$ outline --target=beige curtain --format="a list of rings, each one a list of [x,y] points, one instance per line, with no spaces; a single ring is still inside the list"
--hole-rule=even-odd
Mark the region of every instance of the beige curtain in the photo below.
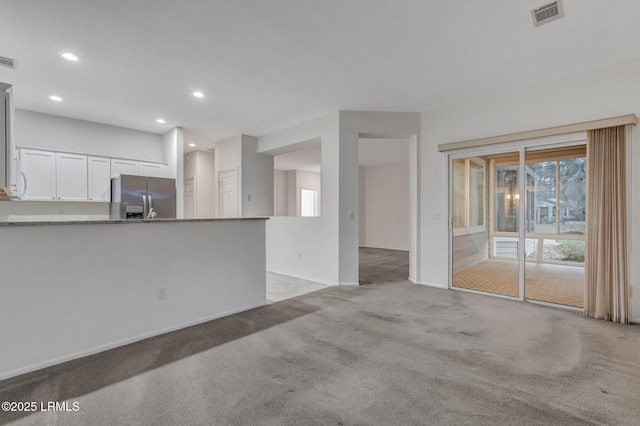
[[[585,316],[597,318],[628,324],[629,311],[628,288],[626,198],[625,136],[626,130],[624,126],[589,131],[587,143],[587,200],[585,278]]]

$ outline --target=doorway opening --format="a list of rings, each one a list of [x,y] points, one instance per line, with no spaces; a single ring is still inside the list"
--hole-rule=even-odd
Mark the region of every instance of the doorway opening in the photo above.
[[[558,147],[524,147],[516,151],[450,158],[451,276],[451,288],[467,290],[581,309],[584,295],[585,199],[586,191],[586,149],[584,143]]]
[[[366,138],[360,137],[359,145],[359,284],[367,284],[407,280],[409,276],[409,256],[411,244],[410,189],[409,138]]]

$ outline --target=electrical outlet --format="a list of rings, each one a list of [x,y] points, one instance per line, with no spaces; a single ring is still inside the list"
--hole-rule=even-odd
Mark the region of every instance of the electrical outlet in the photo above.
[[[158,300],[161,300],[166,299],[167,295],[166,294],[166,288],[164,287],[159,287],[158,290],[157,294]]]
[[[434,211],[432,215],[432,219],[435,220],[440,220],[441,216],[440,217],[440,212],[438,211]]]
[[[298,252],[298,259],[301,260],[302,258],[302,252]]]
[[[251,194],[248,194],[247,197],[247,201],[250,202],[251,202],[252,198]]]
[[[348,213],[348,219],[350,220],[354,220],[355,218],[355,213],[351,211],[349,212]]]

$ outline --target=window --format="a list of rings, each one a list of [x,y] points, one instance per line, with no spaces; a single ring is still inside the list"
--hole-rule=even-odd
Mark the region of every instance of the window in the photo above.
[[[319,216],[318,211],[318,190],[301,189],[301,217],[314,217]]]
[[[456,233],[475,232],[479,232],[484,230],[485,218],[485,161],[477,156],[473,158],[459,159],[453,160],[453,194],[452,225]]]
[[[540,234],[584,234],[585,206],[586,157],[581,157],[528,163],[527,166],[535,170],[535,182],[527,188],[535,195],[530,201],[528,220],[530,224],[528,231]]]

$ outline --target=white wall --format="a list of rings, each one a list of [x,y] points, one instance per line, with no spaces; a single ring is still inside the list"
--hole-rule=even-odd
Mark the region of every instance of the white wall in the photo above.
[[[265,247],[265,220],[226,220],[222,221],[74,225],[0,226],[0,251],[3,255],[2,294],[0,298],[0,343],[0,380],[40,368],[138,340],[266,304]],[[123,242],[144,241],[144,249],[131,256],[131,250],[122,250]],[[166,288],[166,299],[158,300],[158,288]]]
[[[194,154],[198,151],[195,151],[184,154],[184,164],[183,168],[184,174],[184,178],[195,177],[197,174],[198,169],[197,164],[197,156]],[[215,168],[215,163],[214,166]]]
[[[401,250],[410,250],[410,206],[409,175],[409,162],[401,162],[364,167],[360,167],[359,183],[360,215],[360,246],[367,247]]]
[[[168,161],[164,156],[163,141],[161,135],[97,123],[24,110],[17,109],[15,120],[16,143],[18,146],[84,153],[92,155],[161,162]]]
[[[298,216],[297,197],[297,170],[289,170],[286,174],[287,183],[286,190],[287,212],[286,210],[287,216]]]
[[[250,136],[242,135],[242,217],[272,216],[274,213],[274,158],[270,155],[264,155],[257,152],[257,138]]]
[[[447,222],[446,163],[444,154],[438,152],[437,145],[450,142],[506,134],[629,114],[640,115],[640,59],[624,63],[613,65],[565,79],[525,88],[488,99],[478,100],[424,113],[422,117],[422,136],[420,140],[420,152],[421,174],[420,185],[422,217],[420,234],[422,238],[420,257],[422,283],[443,287],[448,286]],[[640,321],[640,264],[634,262],[640,245],[640,163],[639,132],[634,127],[631,157],[633,170],[629,170],[632,187],[628,190],[631,195],[630,233],[631,247],[631,278],[630,283],[634,290],[631,300],[631,317],[633,321]],[[431,219],[434,212],[441,213],[442,220]]]
[[[211,218],[216,217],[216,204],[215,193],[216,183],[215,156],[213,152],[197,151],[195,153],[198,170],[196,181],[197,214],[199,218]]]
[[[274,216],[286,216],[287,214],[287,171],[281,170],[274,170]]]
[[[193,151],[184,155],[184,178],[195,177],[196,218],[211,218],[216,217],[216,213],[215,190],[216,186],[215,157],[214,153],[207,151]]]

